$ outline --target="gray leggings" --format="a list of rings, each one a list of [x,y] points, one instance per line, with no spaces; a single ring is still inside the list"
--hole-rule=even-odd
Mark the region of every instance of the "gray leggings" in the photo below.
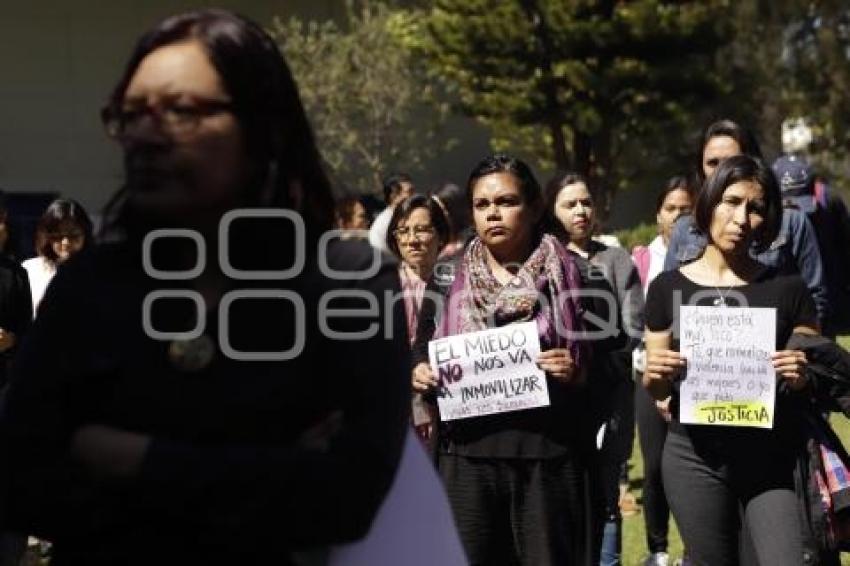
[[[662,466],[665,489],[671,509],[678,525],[690,560],[696,566],[799,566],[804,563],[797,502],[793,487],[793,470],[786,465],[764,460],[751,467],[727,464],[733,459],[717,457],[711,450],[696,450],[688,436],[671,431],[665,443]],[[745,563],[739,558],[742,524],[745,524],[757,562],[749,561]]]

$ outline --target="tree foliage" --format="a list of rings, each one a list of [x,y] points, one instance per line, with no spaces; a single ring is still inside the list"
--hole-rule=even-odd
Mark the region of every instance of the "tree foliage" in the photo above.
[[[317,141],[335,184],[364,193],[379,192],[381,179],[391,170],[418,171],[438,151],[451,141],[438,138],[440,126],[448,111],[448,105],[439,101],[420,64],[403,45],[415,18],[412,12],[391,8],[381,2],[350,2],[345,22],[306,22],[294,17],[288,20],[275,19],[270,30],[290,64],[316,135]]]
[[[850,8],[842,0],[824,0],[817,2],[794,0],[745,0],[737,5],[734,20],[737,27],[736,40],[730,48],[737,63],[735,73],[726,75],[737,91],[746,93],[746,97],[756,110],[756,118],[769,149],[779,151],[778,137],[782,120],[789,117],[805,117],[813,127],[816,139],[810,154],[826,173],[845,172],[850,149],[850,62]]]
[[[650,163],[656,168],[665,165],[663,156],[671,156],[671,162],[683,162],[682,139],[684,128],[693,128],[693,115],[723,91],[716,74],[712,72],[717,51],[730,30],[722,16],[729,6],[722,0],[694,1],[635,0],[628,2],[589,0],[434,0],[422,28],[427,36],[421,47],[433,71],[455,88],[459,109],[491,127],[495,147],[518,146],[537,155],[541,164],[574,169],[598,181],[597,192],[604,200],[619,186],[627,186],[636,172]]]

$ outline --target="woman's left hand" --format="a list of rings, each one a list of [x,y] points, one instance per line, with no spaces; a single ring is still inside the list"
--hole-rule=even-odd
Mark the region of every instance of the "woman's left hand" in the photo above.
[[[538,355],[537,362],[538,367],[555,379],[562,382],[567,383],[572,381],[576,373],[576,369],[575,364],[568,349],[557,348],[542,352]]]
[[[786,381],[792,390],[799,390],[806,386],[807,380],[805,371],[807,363],[805,352],[797,350],[782,350],[775,353],[772,357],[773,366],[777,373],[778,377]]]

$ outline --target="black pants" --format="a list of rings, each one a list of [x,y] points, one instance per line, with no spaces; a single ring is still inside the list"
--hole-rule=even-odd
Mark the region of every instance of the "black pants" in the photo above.
[[[598,506],[590,481],[590,471],[585,465],[567,457],[551,459],[500,459],[476,458],[440,453],[439,467],[453,511],[458,530],[471,566],[511,565],[538,566],[589,566],[598,562],[599,524],[591,510]]]
[[[723,448],[707,448],[701,444],[697,450],[687,436],[673,432],[666,439],[663,457],[664,486],[691,562],[697,566],[736,566],[743,563],[739,560],[742,525],[745,525],[757,562],[747,561],[745,566],[799,566],[804,563],[801,530],[793,481],[793,466],[779,465],[767,458],[758,460],[740,453],[738,458],[729,458],[728,454],[718,455]]]
[[[662,457],[665,440],[667,435],[668,425],[658,412],[654,400],[643,386],[637,386],[635,395],[636,407],[636,416],[640,446],[643,456],[644,475],[643,494],[643,507],[647,546],[650,553],[666,552],[668,547],[668,528],[670,512],[662,478]]]

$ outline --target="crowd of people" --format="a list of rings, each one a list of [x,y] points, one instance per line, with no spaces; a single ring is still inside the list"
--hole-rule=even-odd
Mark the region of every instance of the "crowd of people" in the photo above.
[[[140,37],[102,113],[104,127],[124,152],[124,180],[105,210],[97,233],[81,204],[64,198],[50,204],[37,224],[35,256],[22,262],[8,246],[8,214],[0,209],[0,530],[0,564],[18,564],[30,536],[50,542],[50,564],[345,564],[331,549],[362,539],[386,523],[424,533],[416,508],[403,518],[372,522],[399,485],[416,490],[408,468],[398,466],[409,449],[424,450],[429,473],[437,475],[463,549],[456,565],[611,566],[638,559],[623,555],[622,511],[636,429],[643,457],[646,549],[639,558],[645,566],[695,565],[836,566],[848,532],[833,483],[850,477],[850,460],[824,419],[825,411],[850,406],[850,374],[836,365],[813,374],[809,361],[844,354],[831,338],[848,330],[850,222],[845,204],[801,155],[782,155],[769,167],[753,134],[730,119],[713,122],[703,132],[694,170],[673,176],[656,194],[657,237],[629,251],[602,236],[592,177],[561,170],[542,185],[526,162],[507,154],[488,155],[473,167],[465,183],[420,192],[408,174],[388,175],[382,190],[386,206],[372,221],[366,202],[354,194],[335,199],[291,74],[275,43],[260,26],[228,11],[206,9],[166,18]],[[776,313],[770,351],[763,360],[777,377],[769,427],[695,423],[688,412],[693,360],[681,334],[684,305],[720,315],[748,308]],[[436,342],[530,323],[535,368],[545,382],[546,403],[449,417],[443,409],[452,381],[433,364]],[[427,564],[427,548],[440,540],[422,540],[422,548],[400,548],[391,564]],[[685,546],[684,557],[670,556],[668,539],[671,511]],[[818,459],[824,449],[834,456],[828,475]]]

